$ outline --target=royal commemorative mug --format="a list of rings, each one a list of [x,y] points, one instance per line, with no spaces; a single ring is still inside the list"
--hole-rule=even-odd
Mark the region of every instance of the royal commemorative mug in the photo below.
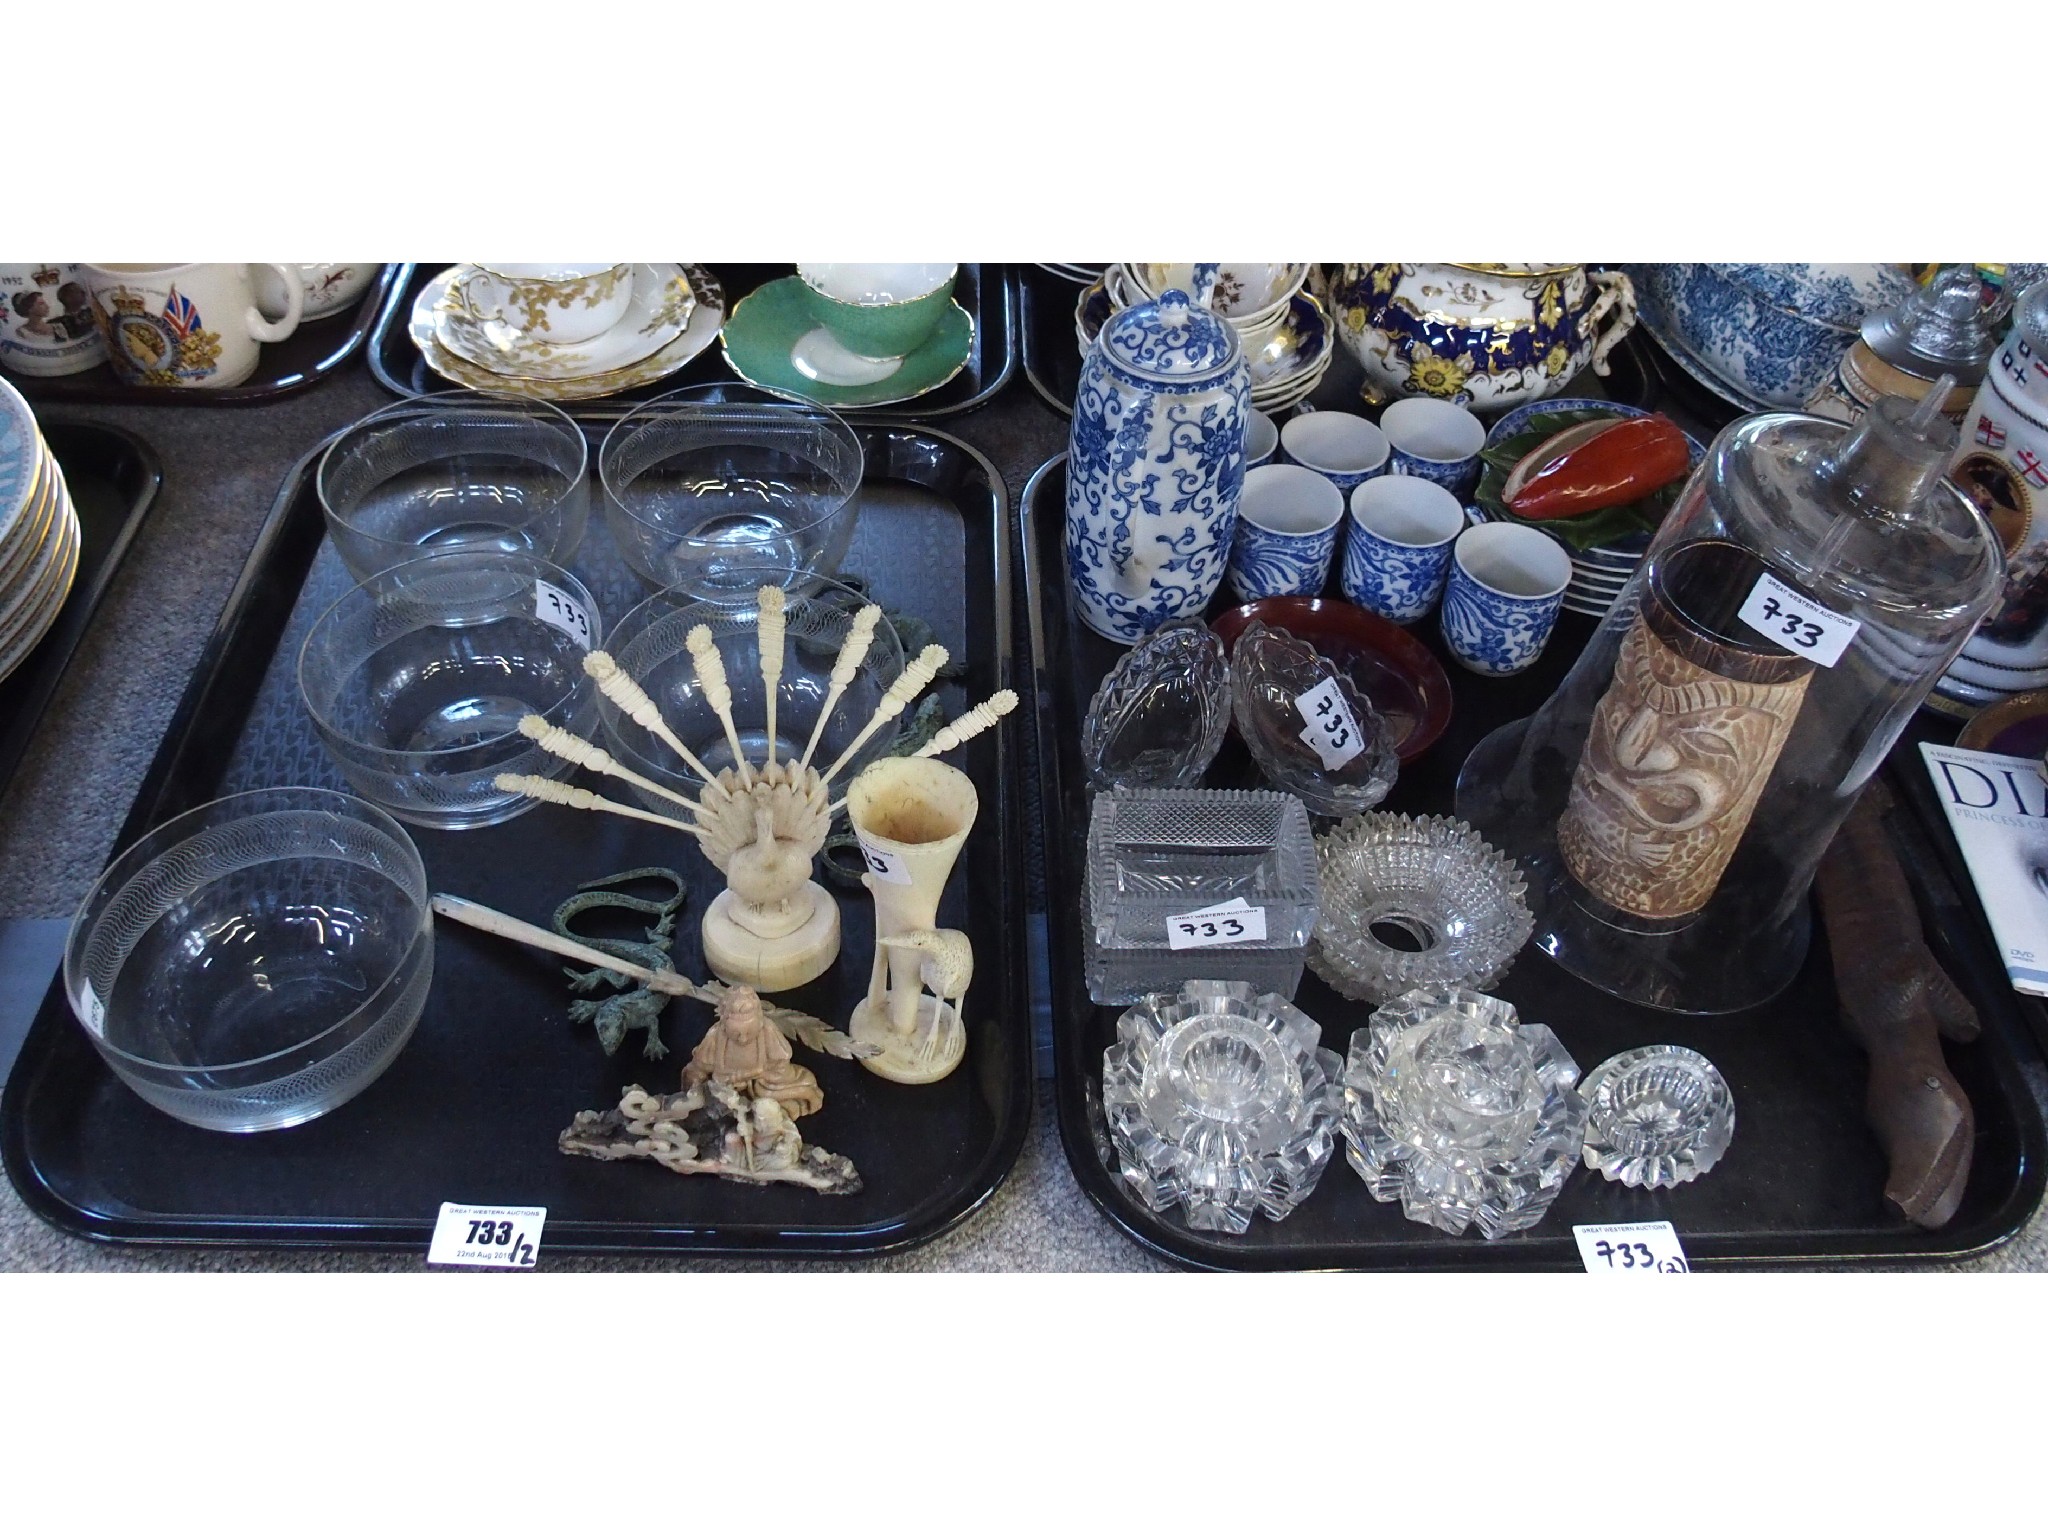
[[[256,264],[86,264],[80,268],[111,364],[124,382],[155,387],[227,388],[242,383],[257,369],[261,343],[282,341],[294,333],[303,317],[303,295],[294,270],[280,266],[272,269],[288,286],[290,300],[280,321],[267,321],[256,304]]]
[[[0,265],[0,366],[28,376],[56,376],[84,371],[105,360],[105,348],[92,314],[89,294],[76,264],[25,263]]]

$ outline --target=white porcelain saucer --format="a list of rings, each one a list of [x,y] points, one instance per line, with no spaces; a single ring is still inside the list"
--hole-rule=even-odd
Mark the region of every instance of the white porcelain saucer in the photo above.
[[[436,275],[414,301],[414,328],[426,319],[439,346],[473,366],[502,377],[546,381],[570,381],[595,377],[645,361],[686,333],[697,303],[681,265],[672,263],[634,264],[631,300],[625,313],[613,327],[586,342],[567,344],[541,342],[501,322],[480,322],[469,316],[452,296],[454,287],[472,269],[459,265]]]

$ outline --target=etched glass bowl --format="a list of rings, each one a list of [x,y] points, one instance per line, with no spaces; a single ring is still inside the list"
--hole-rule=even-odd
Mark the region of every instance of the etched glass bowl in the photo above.
[[[1599,1064],[1585,1080],[1582,1091],[1589,1109],[1583,1156],[1586,1166],[1630,1187],[1657,1189],[1685,1183],[1713,1169],[1730,1145],[1734,1127],[1733,1096],[1718,1069],[1701,1054],[1679,1046],[1655,1045],[1623,1052]]]
[[[1338,1057],[1320,1046],[1320,1027],[1279,995],[1234,982],[1191,981],[1174,993],[1151,993],[1125,1012],[1104,1058],[1103,1109],[1123,1178],[1148,1208],[1159,1213],[1179,1204],[1189,1228],[1238,1234],[1247,1230],[1254,1212],[1281,1221],[1313,1190],[1333,1152],[1339,1108]]]
[[[1398,773],[1398,758],[1384,718],[1347,677],[1311,646],[1285,631],[1254,622],[1238,637],[1231,656],[1232,716],[1241,737],[1269,783],[1300,798],[1310,811],[1325,816],[1341,816],[1367,810],[1386,797]],[[1330,689],[1343,701],[1334,725],[1323,725],[1320,739],[1328,746],[1357,747],[1348,757],[1327,756],[1310,741]]]
[[[1083,727],[1082,753],[1093,789],[1196,786],[1220,748],[1231,719],[1230,675],[1222,642],[1198,617],[1170,620],[1122,656],[1094,694]]]
[[[1458,1236],[1475,1224],[1488,1240],[1526,1229],[1541,1221],[1580,1157],[1587,1103],[1573,1088],[1578,1068],[1546,1025],[1520,1023],[1513,1005],[1468,989],[1416,990],[1374,1012],[1369,1027],[1353,1033],[1344,1072],[1343,1132],[1348,1160],[1380,1202],[1400,1201],[1406,1218]]]
[[[1451,818],[1372,813],[1347,819],[1316,840],[1323,901],[1307,961],[1318,977],[1346,997],[1382,1004],[1415,988],[1489,987],[1507,972],[1534,926],[1521,870],[1464,823]]]

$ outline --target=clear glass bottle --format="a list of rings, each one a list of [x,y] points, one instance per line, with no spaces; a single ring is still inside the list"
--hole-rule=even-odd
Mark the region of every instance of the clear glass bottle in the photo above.
[[[1536,945],[1572,973],[1626,1000],[1684,1013],[1727,1013],[1766,1001],[1794,977],[1808,947],[1810,877],[1836,829],[1929,690],[1995,599],[2005,570],[2000,546],[1980,512],[1943,474],[1958,434],[1938,410],[1946,385],[1918,403],[1887,396],[1855,428],[1796,412],[1747,416],[1724,429],[1653,541],[1649,554],[1557,692],[1536,715],[1493,732],[1467,759],[1458,784],[1457,813],[1529,870]]]

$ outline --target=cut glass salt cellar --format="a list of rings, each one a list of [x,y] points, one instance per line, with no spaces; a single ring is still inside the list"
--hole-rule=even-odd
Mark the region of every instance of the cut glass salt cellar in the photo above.
[[[1096,1003],[1131,1003],[1149,992],[1171,991],[1193,977],[1241,981],[1291,998],[1299,983],[1309,938],[1316,925],[1320,896],[1314,841],[1300,800],[1274,791],[1141,789],[1104,791],[1093,802],[1088,836],[1083,925],[1089,995]],[[1237,902],[1227,920],[1175,935],[1172,922]]]
[[[1082,756],[1094,789],[1196,786],[1219,750],[1231,718],[1230,674],[1221,640],[1198,618],[1183,618],[1162,625],[1119,660],[1093,696],[1083,728]]]
[[[1382,715],[1328,659],[1292,633],[1254,621],[1240,634],[1231,654],[1232,715],[1239,733],[1264,776],[1276,787],[1299,796],[1310,811],[1323,816],[1341,816],[1369,809],[1383,800],[1394,784],[1399,765],[1391,734]]]
[[[1348,1160],[1380,1202],[1400,1201],[1406,1218],[1458,1236],[1473,1224],[1489,1239],[1528,1229],[1543,1218],[1581,1154],[1587,1103],[1574,1088],[1578,1069],[1548,1026],[1520,1023],[1513,1005],[1471,990],[1418,990],[1374,1011],[1369,1027],[1353,1033],[1344,1073],[1343,1131]]]
[[[1348,818],[1316,840],[1323,899],[1307,962],[1319,978],[1344,996],[1379,1004],[1418,987],[1487,989],[1505,975],[1534,926],[1521,870],[1464,823],[1448,817],[1374,813]]]
[[[1320,1046],[1320,1026],[1281,997],[1241,983],[1193,980],[1175,992],[1150,994],[1124,1013],[1104,1058],[1103,1108],[1123,1178],[1148,1208],[1159,1213],[1179,1204],[1189,1228],[1243,1234],[1256,1211],[1281,1221],[1313,1190],[1334,1150],[1340,1100],[1338,1057]]]
[[[1586,1166],[1628,1186],[1652,1189],[1675,1186],[1704,1174],[1717,1164],[1732,1140],[1734,1117],[1733,1097],[1723,1076],[1705,1056],[1680,1046],[1659,1045],[1622,1052],[1597,1066],[1582,1085],[1589,1112],[1583,1154]]]

